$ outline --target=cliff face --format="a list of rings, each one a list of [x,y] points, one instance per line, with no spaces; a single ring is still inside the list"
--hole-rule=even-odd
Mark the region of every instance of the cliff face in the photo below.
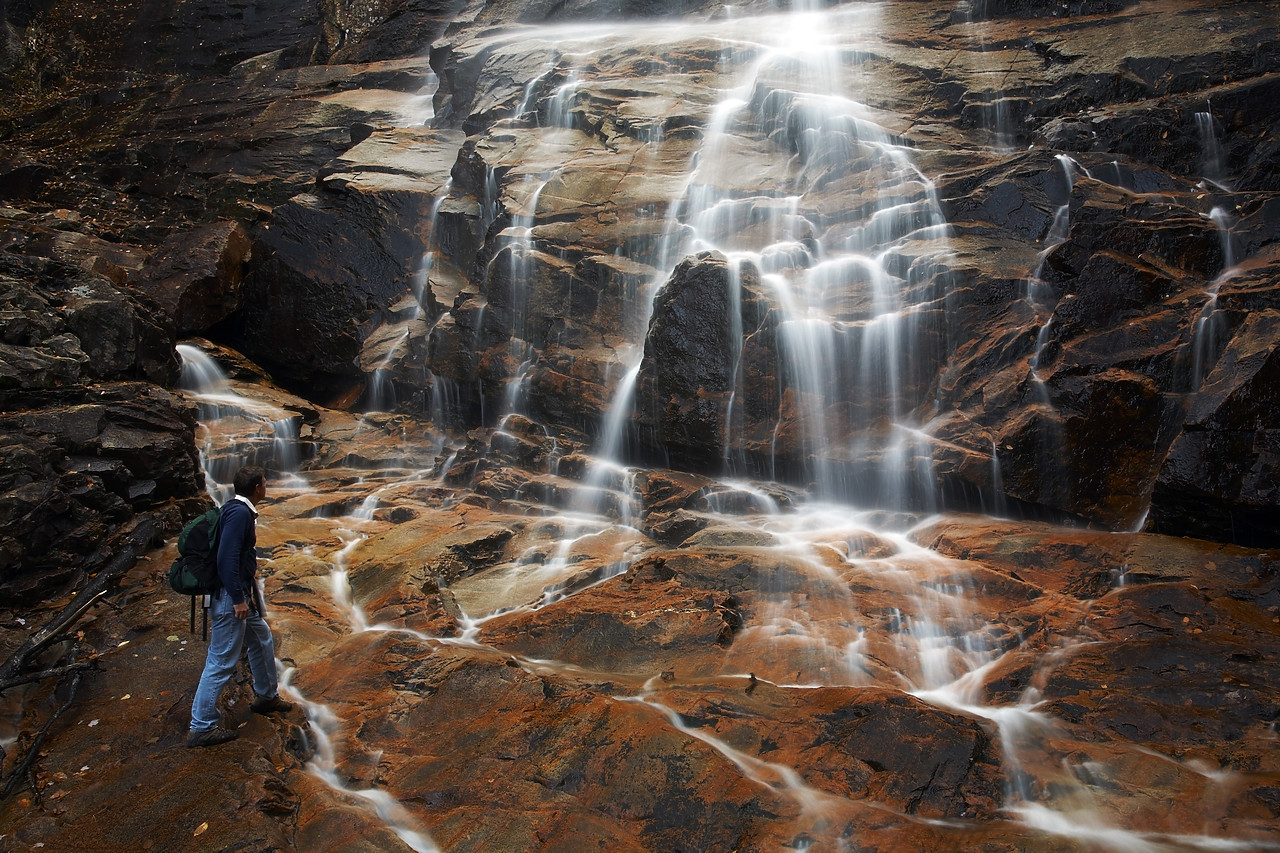
[[[1276,842],[1277,581],[1280,427],[1280,15],[1266,2],[896,2],[803,9],[673,2],[10,2],[4,5],[0,199],[0,598],[7,653],[38,615],[109,561],[136,520],[156,514],[172,528],[247,459],[278,472],[261,534],[282,658],[310,716],[272,725],[247,714],[243,683],[225,703],[246,737],[212,755],[179,749],[202,648],[173,633],[186,608],[157,584],[169,551],[153,553],[65,648],[98,668],[64,709],[67,684],[24,688],[0,735],[15,757],[1,763],[14,844],[75,843],[86,819],[99,822],[103,849],[700,849],[1089,849],[1091,842],[1190,850],[1205,836],[1243,845]],[[175,343],[193,338],[230,376],[213,394],[180,391]],[[181,781],[213,767],[222,787],[197,809]],[[165,779],[138,781],[132,755],[163,763]]]
[[[104,270],[132,297],[159,300],[166,334],[205,334],[241,349],[308,397],[331,401],[377,379],[403,411],[429,415],[426,400],[448,396],[447,427],[465,428],[518,410],[555,431],[622,430],[630,457],[816,484],[833,496],[906,506],[1015,507],[1043,516],[1257,543],[1273,542],[1275,198],[1275,16],[1266,4],[889,4],[792,15],[762,11],[743,24],[715,9],[636,8],[626,28],[606,5],[445,7],[392,3],[92,10],[75,4],[20,4],[9,11],[12,93],[5,168],[8,250]],[[186,245],[204,239],[211,275],[168,269]],[[245,230],[252,248],[209,243],[208,222]],[[720,252],[694,271],[677,264],[700,251]],[[639,368],[630,400],[617,379]],[[691,289],[681,275],[724,282]],[[672,325],[653,310],[694,318]]]

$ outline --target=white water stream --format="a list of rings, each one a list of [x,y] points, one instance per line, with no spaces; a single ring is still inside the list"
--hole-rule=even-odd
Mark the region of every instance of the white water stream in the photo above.
[[[300,418],[271,403],[244,396],[233,389],[226,375],[212,358],[193,344],[178,344],[177,351],[183,364],[179,384],[198,405],[202,427],[199,435],[201,464],[209,494],[219,504],[231,495],[231,481],[236,470],[245,465],[259,465],[281,477],[295,481],[300,462],[299,439]]]

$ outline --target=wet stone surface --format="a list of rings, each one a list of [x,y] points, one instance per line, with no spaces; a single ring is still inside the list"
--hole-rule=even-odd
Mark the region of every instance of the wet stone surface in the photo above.
[[[1048,853],[1280,849],[1280,587],[1276,484],[1280,319],[1280,149],[1274,4],[1244,0],[837,4],[809,14],[750,4],[448,2],[115,3],[56,0],[0,6],[0,648],[6,658],[101,571],[140,518],[174,533],[248,462],[271,472],[258,543],[291,715],[253,716],[245,672],[223,699],[238,740],[201,751],[182,746],[204,648],[163,578],[174,544],[158,545],[29,668],[80,666],[0,693],[0,850],[578,851],[979,850]]]

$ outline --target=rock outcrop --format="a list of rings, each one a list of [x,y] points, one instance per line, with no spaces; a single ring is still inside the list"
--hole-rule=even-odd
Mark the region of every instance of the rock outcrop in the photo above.
[[[1207,12],[1197,5],[985,3],[952,9],[926,4],[845,10],[858,77],[831,90],[849,101],[833,108],[824,80],[800,67],[782,69],[749,40],[728,52],[703,37],[694,8],[681,24],[640,18],[628,35],[594,23],[560,47],[538,29],[605,14],[589,3],[547,9],[476,3],[460,10],[413,3],[329,6],[224,22],[203,6],[183,11],[211,41],[188,45],[164,14],[147,21],[116,13],[109,22],[178,77],[166,90],[149,79],[51,126],[29,116],[12,137],[8,184],[27,197],[80,207],[79,242],[122,237],[153,257],[138,280],[186,333],[209,334],[251,355],[297,391],[374,407],[438,413],[456,429],[519,411],[553,430],[622,432],[637,456],[781,477],[863,502],[1019,507],[1049,517],[1268,542],[1270,439],[1243,440],[1277,413],[1265,394],[1218,412],[1208,441],[1197,395],[1216,368],[1238,395],[1255,384],[1234,372],[1257,350],[1257,315],[1273,303],[1275,57],[1264,4],[1242,2]],[[726,293],[727,309],[691,333],[656,316],[686,298],[676,266],[702,249],[725,251],[745,274]],[[1241,469],[1188,504],[1178,471]],[[217,257],[176,272],[174,249],[204,241]],[[120,54],[101,45],[79,61],[99,76],[71,81],[101,80]],[[745,86],[741,107],[719,122],[715,78],[720,89]],[[649,352],[667,360],[642,365],[633,393],[617,383]],[[131,107],[109,130],[97,116],[120,102]],[[674,409],[657,376],[682,376]],[[575,50],[584,40],[598,45],[586,61]]]
[[[99,273],[101,256],[76,257],[76,249],[55,245],[59,260],[4,255],[0,267],[0,330],[0,441],[5,449],[0,456],[0,590],[13,603],[34,604],[72,580],[93,572],[109,557],[112,537],[138,512],[196,503],[203,497],[203,476],[193,439],[196,423],[195,407],[163,388],[175,381],[178,367],[170,328],[158,321],[155,305],[138,299]]]

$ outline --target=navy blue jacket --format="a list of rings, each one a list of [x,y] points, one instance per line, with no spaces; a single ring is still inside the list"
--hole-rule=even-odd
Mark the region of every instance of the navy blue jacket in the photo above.
[[[220,517],[217,567],[219,578],[224,588],[230,592],[233,602],[237,604],[253,600],[257,565],[256,554],[256,513],[247,503],[234,497],[224,503]]]

